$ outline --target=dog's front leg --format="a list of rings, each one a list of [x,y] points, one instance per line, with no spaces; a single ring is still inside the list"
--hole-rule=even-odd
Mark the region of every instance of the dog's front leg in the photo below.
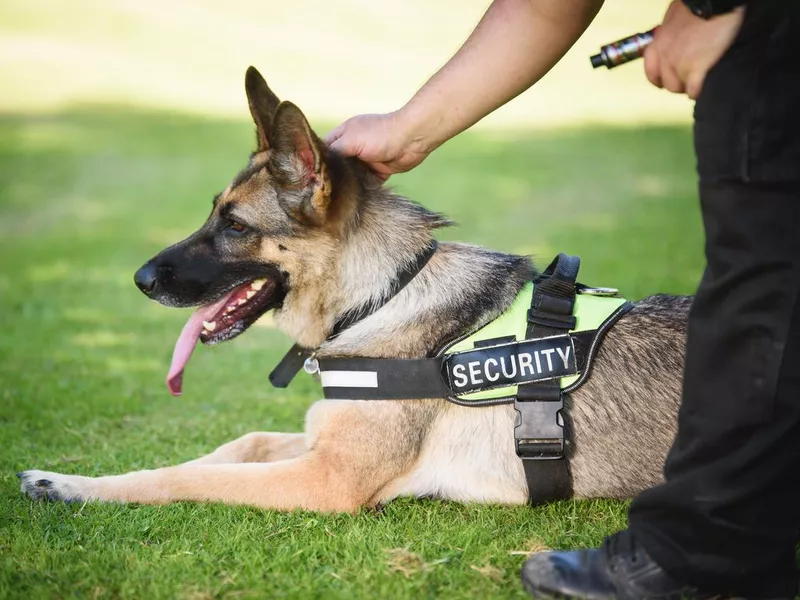
[[[296,457],[269,463],[212,464],[190,463],[167,468],[94,478],[37,471],[21,472],[22,491],[34,498],[70,501],[96,500],[158,504],[182,500],[215,501],[284,510],[299,508],[322,511],[352,511],[360,506],[378,501],[379,492],[412,468],[427,430],[436,415],[435,405],[427,402],[365,402],[328,401],[315,404],[307,415],[306,440],[310,449]],[[285,439],[284,451],[298,452],[297,438]]]
[[[364,491],[357,481],[353,481],[353,473],[338,461],[325,460],[313,451],[301,457],[274,463],[252,463],[212,465],[188,464],[154,470],[137,471],[122,475],[95,478],[36,471],[21,472],[22,489],[34,498],[78,502],[91,500],[161,504],[177,501],[214,501],[232,504],[245,504],[267,509],[290,510],[298,508],[328,512],[353,511],[366,502],[372,494]]]

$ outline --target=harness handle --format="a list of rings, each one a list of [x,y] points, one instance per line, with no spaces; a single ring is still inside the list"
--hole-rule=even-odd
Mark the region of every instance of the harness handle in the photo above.
[[[536,337],[542,337],[542,327],[552,330],[550,334],[564,333],[576,327],[577,319],[573,314],[576,292],[576,280],[580,265],[580,258],[560,253],[547,268],[535,281],[535,287],[531,305],[528,315],[529,328],[538,325],[536,332]],[[530,328],[525,337],[530,338],[533,333]]]

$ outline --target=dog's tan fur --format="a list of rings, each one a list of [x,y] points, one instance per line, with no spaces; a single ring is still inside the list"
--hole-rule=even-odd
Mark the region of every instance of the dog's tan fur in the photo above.
[[[247,169],[217,198],[213,214],[200,232],[165,252],[195,253],[194,236],[215,234],[220,218],[234,218],[259,233],[244,239],[213,238],[227,260],[255,260],[278,266],[291,283],[274,322],[302,346],[319,347],[320,356],[426,357],[444,342],[491,320],[504,311],[533,272],[526,259],[462,244],[443,244],[422,271],[400,293],[372,315],[326,342],[335,321],[348,311],[387,294],[397,270],[411,263],[447,220],[391,193],[360,162],[330,154],[294,105],[279,102],[254,69],[247,76],[248,99],[257,130],[258,147]],[[515,456],[513,438],[515,412],[510,405],[470,409],[433,399],[409,401],[321,401],[308,410],[305,433],[252,433],[219,448],[207,456],[175,467],[93,478],[34,471],[22,473],[22,489],[35,498],[161,503],[183,500],[214,501],[283,510],[352,511],[403,495],[434,496],[464,501],[523,503],[528,497],[521,461]],[[599,353],[591,380],[568,399],[569,455],[576,497],[627,497],[660,481],[662,462],[674,435],[683,357],[683,338],[690,299],[659,296],[644,300],[609,333]],[[167,304],[189,303],[179,292],[164,291],[158,299]],[[195,304],[216,301],[210,297],[192,300]]]

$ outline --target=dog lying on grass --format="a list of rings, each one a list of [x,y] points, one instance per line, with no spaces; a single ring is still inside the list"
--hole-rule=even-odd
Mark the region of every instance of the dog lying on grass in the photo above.
[[[332,338],[330,332],[341,315],[386,298],[397,276],[432,243],[434,229],[449,225],[449,220],[389,191],[363,163],[327,150],[296,105],[280,101],[252,66],[246,74],[246,92],[257,132],[257,147],[246,166],[215,199],[211,216],[195,234],[161,252],[136,273],[136,284],[151,298],[169,307],[199,306],[179,336],[168,378],[170,391],[180,394],[183,371],[198,340],[210,345],[237,337],[268,310],[275,310],[275,324],[305,348],[318,348],[318,357],[420,358],[501,315],[536,273],[528,259],[464,244],[443,242],[418,274],[395,296],[377,310]],[[224,445],[204,457],[177,466],[104,477],[88,477],[31,470],[20,474],[22,491],[36,499],[71,501],[107,501],[158,504],[176,501],[213,501],[283,510],[352,511],[403,496],[433,496],[452,500],[517,504],[527,502],[528,490],[521,460],[514,454],[514,406],[462,407],[441,399],[388,401],[319,401],[307,412],[305,433],[253,432]],[[663,461],[674,437],[684,355],[684,337],[690,298],[659,295],[640,300],[608,333],[597,356],[589,381],[565,400],[570,425],[567,447],[575,496],[627,498],[660,481]]]

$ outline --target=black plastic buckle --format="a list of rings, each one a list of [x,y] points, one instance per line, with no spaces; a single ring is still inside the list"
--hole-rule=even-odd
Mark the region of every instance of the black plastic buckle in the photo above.
[[[515,447],[517,455],[524,460],[556,460],[564,457],[564,429],[563,420],[560,412],[563,407],[563,401],[560,397],[557,401],[521,401],[518,397],[515,401],[515,409],[518,415],[515,426]]]

